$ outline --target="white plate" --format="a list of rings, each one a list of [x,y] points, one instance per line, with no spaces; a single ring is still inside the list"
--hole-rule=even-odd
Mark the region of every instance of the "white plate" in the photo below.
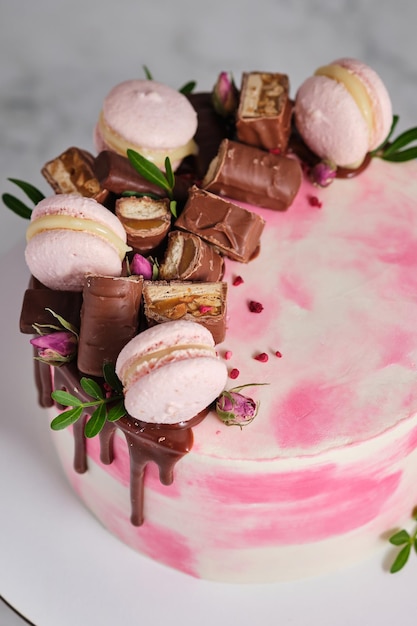
[[[99,525],[71,491],[62,473],[49,438],[49,428],[45,414],[37,405],[32,374],[31,349],[28,336],[19,334],[18,326],[21,302],[28,275],[23,261],[23,242],[0,260],[1,326],[1,349],[3,364],[1,370],[0,465],[0,594],[22,614],[39,626],[73,626],[77,624],[97,624],[101,626],[170,624],[208,626],[236,623],[240,626],[258,624],[262,626],[318,624],[322,626],[390,625],[410,626],[415,624],[417,569],[417,556],[413,553],[407,567],[396,576],[384,571],[384,559],[388,560],[390,548],[359,566],[328,577],[288,584],[245,586],[216,584],[191,578],[148,560],[122,544]]]

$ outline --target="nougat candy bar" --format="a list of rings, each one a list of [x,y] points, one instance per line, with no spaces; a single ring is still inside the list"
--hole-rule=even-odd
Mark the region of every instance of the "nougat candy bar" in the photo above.
[[[203,188],[217,194],[266,208],[277,210],[285,210],[291,205],[300,187],[302,179],[302,171],[299,162],[294,158],[275,154],[238,142],[226,139],[222,141],[217,155],[212,161],[202,184]]]
[[[196,234],[219,249],[223,254],[234,260],[247,263],[258,249],[260,244],[260,239],[265,223],[262,217],[235,204],[219,196],[194,186],[190,189],[189,198],[182,213],[175,223],[176,227]]]
[[[156,199],[146,196],[137,197],[133,196],[119,198],[116,202],[115,213],[124,226],[127,236],[127,242],[136,252],[148,254],[156,249],[166,237],[171,225],[171,218],[170,203],[168,198]]]
[[[87,275],[83,291],[83,302],[81,310],[81,323],[80,328],[77,365],[80,371],[86,374],[97,376],[103,376],[103,366],[106,362],[115,363],[119,353],[126,343],[137,334],[139,327],[139,315],[141,300],[143,280],[142,276],[115,277],[92,275]]]
[[[144,313],[149,326],[179,319],[191,320],[202,324],[211,332],[216,344],[224,340],[226,331],[226,308],[227,282],[208,282],[156,281],[144,281],[143,292]]]
[[[260,72],[243,73],[236,123],[237,138],[245,143],[269,150],[278,150],[285,153],[290,136],[293,105],[289,97],[289,80],[287,74]]]
[[[94,156],[87,151],[75,147],[71,147],[54,159],[46,163],[40,171],[56,193],[77,193],[85,197],[91,197],[102,203],[108,195],[108,191],[101,186],[93,170]]]
[[[178,230],[174,230],[169,233],[167,246],[164,258],[159,268],[159,277],[164,280],[182,280],[214,282],[221,280],[224,272],[224,261],[222,255],[211,245],[195,234]]]

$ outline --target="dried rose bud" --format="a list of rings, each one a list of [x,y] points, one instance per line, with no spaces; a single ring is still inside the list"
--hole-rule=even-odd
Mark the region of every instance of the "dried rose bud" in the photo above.
[[[148,259],[138,253],[133,256],[130,266],[131,273],[137,275],[142,275],[145,280],[151,280],[153,276],[153,265]]]
[[[336,164],[327,161],[323,161],[316,164],[310,171],[310,178],[313,183],[321,187],[326,187],[331,184],[336,175]]]
[[[233,115],[237,109],[238,103],[238,91],[234,83],[232,75],[227,72],[221,72],[218,77],[217,81],[212,90],[212,103],[217,113],[225,117],[228,116]]]
[[[244,385],[227,391],[223,391],[216,401],[216,412],[219,418],[228,426],[233,425],[237,425],[241,427],[248,424],[253,421],[258,411],[258,405],[252,398],[251,399],[238,392],[247,385]]]
[[[58,366],[71,361],[75,357],[77,348],[77,337],[73,333],[65,331],[59,331],[53,333],[36,337],[30,340],[31,344],[38,349],[38,359],[49,364],[49,365]]]

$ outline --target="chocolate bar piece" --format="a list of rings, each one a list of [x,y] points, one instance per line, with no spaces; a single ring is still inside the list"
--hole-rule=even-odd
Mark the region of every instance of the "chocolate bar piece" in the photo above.
[[[302,171],[299,162],[294,158],[273,154],[245,144],[225,139],[221,144],[217,156],[213,159],[202,185],[208,191],[262,207],[277,210],[285,210],[291,205],[299,189],[302,179]]]
[[[261,234],[265,223],[262,217],[210,192],[193,186],[190,190],[188,200],[182,213],[175,223],[176,227],[194,233],[215,246],[225,255],[232,259],[247,263],[259,248]]]
[[[25,292],[23,300],[19,324],[20,328],[20,332],[33,335],[35,331],[32,324],[47,325],[59,325],[56,319],[48,309],[61,317],[77,329],[80,327],[80,312],[82,300],[82,295],[78,292],[52,290],[44,286],[38,281],[32,278],[28,288]]]
[[[122,223],[127,234],[127,242],[136,252],[149,254],[157,248],[166,237],[171,225],[171,220],[170,203],[168,198],[158,200],[145,196],[138,197],[132,196],[119,198],[116,202],[116,214]]]
[[[127,158],[108,150],[99,153],[95,159],[93,167],[96,176],[102,187],[118,195],[128,191],[151,195],[161,198],[166,195],[165,191],[160,187],[150,182],[138,173]],[[188,189],[190,185],[189,181],[176,175],[173,195],[175,200],[182,203],[186,200]]]
[[[290,136],[293,105],[289,97],[289,80],[287,75],[278,73],[258,72],[243,73],[239,104],[237,113],[236,128],[238,139],[245,143],[269,150],[278,150],[282,152],[286,150]]]
[[[224,340],[226,331],[226,305],[227,283],[223,282],[197,283],[174,281],[144,281],[143,291],[144,313],[149,326],[178,319],[191,320],[200,323],[210,330],[216,344]]]
[[[139,312],[141,300],[143,280],[142,276],[116,277],[89,275],[86,279],[83,291],[83,304],[81,310],[81,321],[77,364],[80,371],[86,374],[97,376],[103,376],[103,365],[107,362],[115,363],[119,352],[130,339],[137,334],[139,326]]]
[[[198,236],[188,232],[176,231],[171,231],[168,236],[168,242],[164,259],[159,268],[159,277],[164,280],[182,280],[214,282],[221,280],[224,272],[224,262],[223,258],[216,249]]]
[[[54,159],[46,163],[40,171],[56,193],[77,193],[83,196],[93,198],[100,202],[104,201],[109,192],[101,186],[93,171],[94,156],[87,151],[75,147],[71,147]]]

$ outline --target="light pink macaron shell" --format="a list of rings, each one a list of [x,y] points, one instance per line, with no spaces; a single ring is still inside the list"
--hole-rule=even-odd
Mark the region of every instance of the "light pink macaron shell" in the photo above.
[[[227,380],[227,368],[224,362],[215,356],[197,350],[192,346],[199,345],[205,346],[209,349],[214,349],[214,341],[210,332],[200,324],[188,321],[179,320],[160,324],[150,328],[133,338],[121,351],[116,362],[116,372],[120,379],[124,380],[126,368],[130,366],[133,360],[156,351],[179,346],[190,346],[189,350],[180,350],[172,353],[171,357],[142,368],[125,387],[125,408],[131,416],[146,422],[172,424],[189,420],[214,401],[224,388]]]
[[[110,242],[94,233],[64,229],[45,230],[31,238],[26,245],[25,254],[26,262],[32,274],[43,284],[51,289],[81,291],[84,283],[84,278],[89,272],[112,276],[121,276],[122,264],[117,250]],[[116,216],[94,200],[73,194],[60,194],[42,200],[32,211],[31,222],[45,215],[66,215],[91,220],[108,227],[126,243],[126,233],[121,223]]]
[[[197,116],[196,112],[186,97],[181,93],[164,84],[148,80],[129,80],[115,86],[106,97],[103,104],[103,115],[106,123],[112,131],[132,145],[145,148],[149,150],[167,150],[180,147],[188,143],[193,137],[197,128]],[[104,144],[100,132],[96,130],[95,135],[96,147],[102,149]]]
[[[374,124],[374,132],[370,134],[368,126],[352,96],[342,84],[325,76],[312,76],[301,85],[296,95],[295,110],[296,125],[305,142],[315,154],[322,158],[330,160],[341,166],[348,166],[359,164],[369,151],[377,147],[387,137],[392,121],[392,111],[391,102],[387,91],[380,78],[372,69],[360,62],[353,59],[340,59],[332,63],[338,64],[352,72],[361,79],[367,90],[373,108]]]

